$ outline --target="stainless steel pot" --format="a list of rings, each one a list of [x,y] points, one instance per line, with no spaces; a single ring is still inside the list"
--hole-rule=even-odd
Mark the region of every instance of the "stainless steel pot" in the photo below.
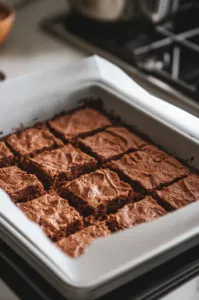
[[[97,21],[111,22],[120,21],[127,21],[132,20],[139,17],[145,18],[149,20],[153,23],[159,23],[165,19],[171,14],[175,12],[178,6],[179,0],[70,0],[71,5],[72,9],[85,16],[89,18],[93,19]]]

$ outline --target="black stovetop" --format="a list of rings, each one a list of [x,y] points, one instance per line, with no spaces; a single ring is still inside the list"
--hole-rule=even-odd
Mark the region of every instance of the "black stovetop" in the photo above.
[[[54,26],[57,23],[68,32],[74,36],[95,46],[113,55],[123,61],[147,74],[149,74],[165,82],[176,89],[186,94],[199,101],[199,1],[183,1],[177,13],[164,23],[154,26],[148,23],[128,22],[119,22],[115,24],[95,22],[73,13],[63,15],[53,19],[49,19],[43,23],[43,27],[52,33]],[[60,33],[56,32],[57,36]]]

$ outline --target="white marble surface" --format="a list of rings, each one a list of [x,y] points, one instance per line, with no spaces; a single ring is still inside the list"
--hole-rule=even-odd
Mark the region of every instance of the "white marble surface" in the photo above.
[[[19,300],[19,298],[15,295],[14,294],[3,282],[4,281],[0,280],[0,300]]]
[[[194,279],[185,284],[171,293],[161,299],[162,300],[198,300],[199,298],[199,277],[198,277]]]
[[[39,70],[48,69],[59,65],[66,64],[86,56],[87,54],[69,44],[68,45],[64,44],[49,36],[39,29],[38,23],[44,18],[56,12],[63,11],[65,8],[65,0],[36,0],[35,2],[23,9],[17,12],[16,19],[13,29],[6,42],[0,49],[0,70],[4,71],[8,78],[14,77],[25,73]],[[198,283],[199,279],[192,281],[162,299],[163,300],[199,300],[199,295],[197,289],[199,285]],[[17,300],[13,293],[9,291],[2,281],[0,281],[0,300]],[[150,88],[151,92],[162,97],[163,99],[168,97],[162,93]]]
[[[66,45],[43,32],[39,27],[39,22],[44,19],[44,18],[63,11],[66,7],[66,1],[62,0],[36,0],[33,3],[28,5],[16,13],[16,18],[14,26],[6,42],[0,48],[0,70],[4,71],[7,77],[15,77],[22,74],[50,68],[64,64],[66,64],[85,56],[87,54],[69,45]]]

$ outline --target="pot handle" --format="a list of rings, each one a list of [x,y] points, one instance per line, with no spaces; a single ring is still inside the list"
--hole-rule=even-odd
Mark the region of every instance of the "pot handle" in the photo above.
[[[153,23],[158,23],[164,20],[169,14],[174,13],[177,9],[179,5],[179,0],[140,0],[140,9],[143,14]]]

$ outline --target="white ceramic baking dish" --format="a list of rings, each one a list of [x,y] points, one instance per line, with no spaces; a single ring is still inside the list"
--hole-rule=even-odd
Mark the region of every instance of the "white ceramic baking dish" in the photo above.
[[[125,231],[114,234],[109,237],[96,240],[80,258],[73,259],[64,254],[49,241],[37,225],[29,221],[4,192],[0,190],[0,237],[22,257],[68,299],[93,299],[115,288],[136,277],[196,244],[199,236],[199,201],[157,220]],[[59,112],[79,106],[79,100],[85,97],[93,96],[102,98],[107,111],[113,110],[126,122],[132,125],[147,135],[155,142],[174,155],[185,160],[192,166],[199,170],[199,119],[165,102],[150,95],[129,78],[124,72],[112,64],[97,56],[93,56],[73,65],[46,72],[42,72],[10,80],[0,85],[0,130],[5,135],[21,124],[29,126],[37,120],[46,120]]]

